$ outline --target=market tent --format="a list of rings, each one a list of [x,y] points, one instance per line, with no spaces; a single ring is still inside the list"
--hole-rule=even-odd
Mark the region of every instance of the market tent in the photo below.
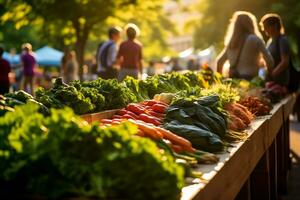
[[[63,52],[60,51],[52,48],[48,46],[45,46],[35,51],[36,56],[38,64],[44,66],[60,66],[61,60],[63,56]]]
[[[195,48],[189,48],[179,53],[179,58],[187,58],[193,55],[194,49]]]
[[[214,66],[214,62],[216,55],[215,47],[213,46],[211,46],[206,49],[199,51],[197,54],[198,59],[201,65],[205,64],[209,64],[210,67]]]
[[[7,60],[11,65],[15,65],[20,64],[20,55],[18,54],[14,54],[14,55],[7,52],[4,52],[3,54],[3,58]]]

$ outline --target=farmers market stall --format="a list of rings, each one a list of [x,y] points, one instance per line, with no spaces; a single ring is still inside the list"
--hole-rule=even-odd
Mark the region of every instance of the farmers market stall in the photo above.
[[[200,165],[196,170],[204,174],[201,179],[189,179],[190,184],[182,189],[182,195],[181,200],[202,199],[238,199],[242,200],[251,199],[277,199],[279,194],[286,192],[287,182],[287,173],[290,168],[289,147],[289,115],[292,111],[296,99],[295,94],[288,96],[275,105],[269,115],[257,118],[252,122],[250,127],[246,130],[248,134],[247,140],[242,142],[237,143],[226,152],[218,154],[220,161],[215,164]],[[101,119],[110,118],[118,111],[116,110],[109,111],[86,115],[81,116],[86,120],[90,122],[97,121]]]
[[[87,82],[74,81],[67,85],[61,78],[54,79],[51,89],[38,88],[33,97],[22,90],[0,96],[0,171],[0,198],[21,198],[25,196],[29,199],[39,196],[48,199],[82,198],[119,199],[171,199],[276,199],[278,194],[286,193],[287,175],[290,167],[289,150],[289,124],[288,117],[295,101],[295,95],[287,95],[287,89],[271,81],[266,83],[258,77],[250,81],[231,79],[227,79],[207,68],[197,72],[171,73],[152,76],[140,81],[129,77],[123,81],[99,79]]]
[[[182,200],[195,199],[274,199],[278,198],[277,194],[286,193],[287,175],[289,168],[289,132],[287,127],[289,126],[289,115],[292,111],[293,106],[295,102],[295,95],[290,95],[284,99],[279,103],[275,105],[270,115],[254,120],[248,130],[249,135],[247,140],[237,144],[226,153],[220,155],[220,162],[213,165],[202,165],[198,170],[204,173],[203,177],[206,181],[200,180],[196,180],[199,182],[185,187],[182,191]]]

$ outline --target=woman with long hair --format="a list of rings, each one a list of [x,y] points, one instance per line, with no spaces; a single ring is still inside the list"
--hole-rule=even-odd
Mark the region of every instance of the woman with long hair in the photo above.
[[[258,29],[257,21],[254,15],[248,12],[242,11],[236,11],[230,21],[225,39],[225,47],[221,53],[218,57],[217,62],[217,71],[222,73],[224,64],[228,59],[230,66],[229,73],[229,77],[245,79],[249,80],[258,75],[259,69],[261,67],[267,67],[268,70],[273,67],[273,60],[271,55],[266,48],[261,35]]]

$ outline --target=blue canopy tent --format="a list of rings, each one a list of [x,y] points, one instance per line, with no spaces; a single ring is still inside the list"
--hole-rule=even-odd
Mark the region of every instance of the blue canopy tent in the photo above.
[[[3,58],[7,60],[11,65],[15,65],[20,64],[20,55],[18,54],[13,55],[7,52],[4,52],[3,54]]]
[[[60,51],[52,48],[48,46],[45,46],[35,51],[36,56],[38,64],[44,66],[60,66],[61,60],[63,56],[63,52]]]
[[[47,46],[45,46],[35,51],[36,58],[39,65],[44,66],[55,66],[59,67],[63,56],[63,52],[60,51]],[[3,57],[5,59],[9,61],[11,65],[16,65],[20,64],[20,54],[16,54],[14,55],[7,53],[9,52],[4,52]]]

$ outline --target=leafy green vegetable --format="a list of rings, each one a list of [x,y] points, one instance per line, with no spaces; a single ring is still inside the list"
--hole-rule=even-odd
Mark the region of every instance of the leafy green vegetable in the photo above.
[[[145,88],[144,89],[142,84],[140,84],[140,81],[131,77],[127,76],[123,82],[123,83],[133,94],[134,95],[135,95],[138,102],[141,102],[147,99],[149,99],[148,91]]]
[[[254,77],[250,82],[250,87],[264,87],[265,85],[265,80],[258,76]]]
[[[103,110],[115,109],[124,107],[128,104],[132,102],[137,102],[137,99],[131,91],[126,87],[125,87],[121,84],[119,84],[117,80],[113,79],[103,80],[105,79],[97,78],[99,79],[93,81],[87,82],[83,82],[82,85],[84,87],[94,88],[98,90],[98,94],[99,93],[105,97],[105,103],[103,107]]]
[[[183,169],[175,163],[171,155],[166,151],[159,150],[155,143],[149,139],[136,137],[137,127],[130,123],[124,123],[120,125],[102,129],[97,125],[89,125],[80,118],[74,115],[71,109],[56,110],[51,108],[51,114],[45,117],[37,111],[39,106],[30,103],[23,106],[17,106],[15,113],[8,113],[0,119],[0,181],[5,184],[0,190],[0,194],[6,194],[12,198],[16,195],[39,195],[49,198],[55,199],[63,197],[88,197],[108,199],[117,199],[121,198],[130,199],[142,199],[146,196],[150,199],[178,199],[183,185]]]
[[[22,90],[18,90],[20,91],[17,91],[13,93],[9,93],[5,94],[5,97],[9,97],[25,103],[26,102],[28,101],[26,100],[33,99],[33,96],[29,94]]]
[[[47,91],[41,88],[36,93],[36,97],[38,101],[42,103],[49,108],[61,108],[64,106],[68,106],[72,108],[76,114],[83,114],[91,112],[95,109],[96,105],[92,104],[90,97],[85,97],[83,93],[78,90],[73,86],[63,83],[61,78],[57,78],[54,83],[54,87]]]
[[[230,102],[240,101],[239,100],[240,98],[238,90],[230,85],[231,84],[215,84],[210,87],[211,88],[203,89],[201,92],[202,96],[217,95],[219,96],[222,107],[226,104]]]

